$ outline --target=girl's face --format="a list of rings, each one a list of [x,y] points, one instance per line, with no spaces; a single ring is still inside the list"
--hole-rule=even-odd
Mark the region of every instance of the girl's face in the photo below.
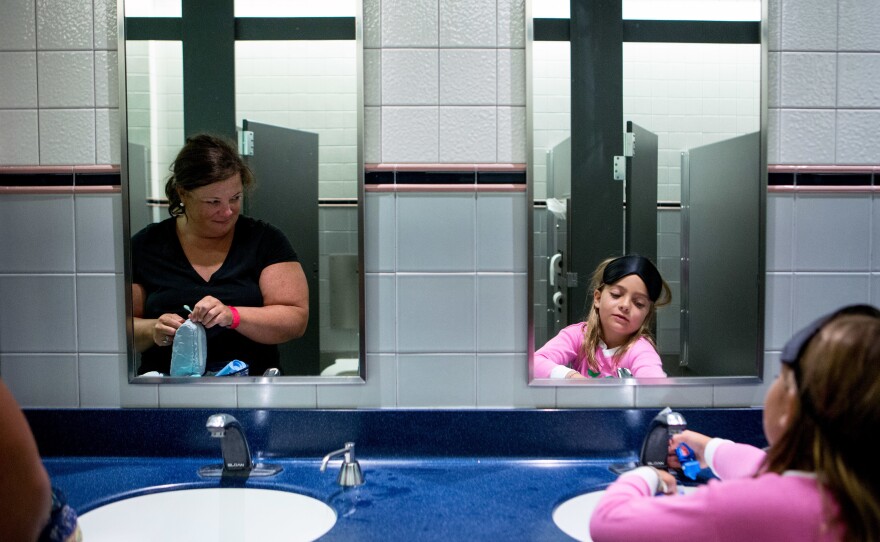
[[[614,284],[606,285],[602,289],[594,291],[594,306],[597,310],[601,327],[601,336],[606,345],[610,348],[620,346],[639,330],[650,311],[651,303],[645,284],[639,276],[633,274],[624,277]]]
[[[233,230],[241,209],[243,190],[240,174],[237,173],[227,179],[197,188],[191,191],[182,193],[181,198],[184,203],[188,225],[192,227],[197,234],[204,237],[221,237]]]
[[[797,395],[797,387],[795,382],[793,370],[783,364],[779,374],[769,387],[764,401],[763,424],[765,435],[769,445],[773,445],[785,432],[790,424]]]

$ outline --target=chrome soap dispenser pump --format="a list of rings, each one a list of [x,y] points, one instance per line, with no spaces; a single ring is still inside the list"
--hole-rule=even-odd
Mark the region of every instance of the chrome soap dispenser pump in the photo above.
[[[670,437],[685,430],[687,426],[685,419],[681,414],[666,407],[652,419],[647,433],[643,441],[640,454],[639,465],[649,466],[666,469],[667,465],[668,448]]]

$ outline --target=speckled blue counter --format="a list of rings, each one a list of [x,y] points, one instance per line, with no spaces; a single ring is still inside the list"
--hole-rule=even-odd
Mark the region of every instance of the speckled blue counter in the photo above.
[[[405,411],[225,410],[240,420],[248,435],[254,456],[283,465],[284,471],[276,477],[246,480],[247,486],[290,490],[317,498],[331,505],[339,515],[336,525],[321,540],[569,540],[552,522],[552,509],[570,497],[604,487],[616,477],[607,468],[612,463],[635,459],[645,428],[659,409],[632,410],[504,411]],[[212,487],[221,482],[199,478],[198,467],[219,461],[219,445],[209,437],[203,423],[214,410],[26,410],[53,483],[67,494],[69,502],[81,513],[127,496],[179,487]],[[763,446],[760,409],[681,410],[694,430]],[[367,483],[357,488],[343,489],[336,485],[337,461],[323,474],[319,470],[321,456],[353,440]]]

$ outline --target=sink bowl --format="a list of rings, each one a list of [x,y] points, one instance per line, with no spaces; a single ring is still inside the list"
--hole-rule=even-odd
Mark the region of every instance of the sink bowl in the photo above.
[[[589,530],[589,524],[592,513],[605,491],[600,490],[579,495],[568,500],[559,505],[553,512],[554,523],[566,534],[577,540],[585,542],[592,542]],[[695,491],[696,487],[684,486],[678,486],[679,493],[689,493]]]
[[[80,515],[79,523],[84,539],[90,542],[123,540],[135,542],[145,541],[290,541],[313,540],[328,532],[336,522],[336,513],[330,506],[314,498],[290,492],[255,488],[212,488],[185,489],[140,495],[110,503]]]

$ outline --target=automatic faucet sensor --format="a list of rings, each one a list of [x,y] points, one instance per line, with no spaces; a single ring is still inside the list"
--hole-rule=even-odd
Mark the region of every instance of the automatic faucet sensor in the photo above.
[[[668,406],[654,417],[650,424],[641,448],[639,464],[666,469],[669,441],[670,437],[685,430],[687,426],[685,419],[680,413],[672,411]]]

